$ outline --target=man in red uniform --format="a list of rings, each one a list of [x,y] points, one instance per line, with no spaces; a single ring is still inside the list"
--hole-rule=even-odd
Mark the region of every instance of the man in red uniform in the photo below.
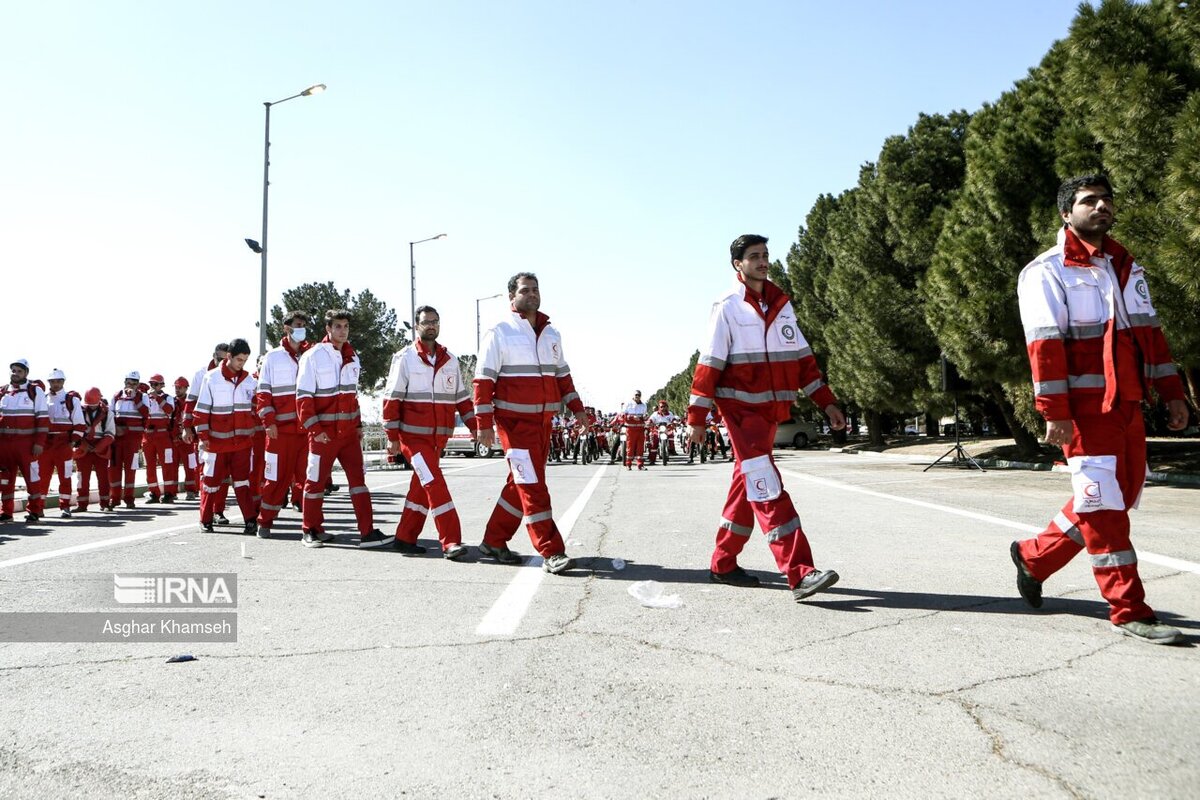
[[[619,415],[618,420],[625,435],[626,445],[624,460],[624,464],[627,470],[631,470],[635,456],[638,469],[645,470],[644,458],[647,406],[642,400],[642,391],[636,390],[632,400],[623,407]]]
[[[1147,604],[1130,535],[1129,510],[1138,506],[1146,472],[1146,441],[1141,405],[1152,387],[1167,404],[1170,430],[1181,430],[1189,420],[1182,385],[1150,299],[1145,272],[1124,247],[1107,235],[1115,220],[1112,186],[1104,175],[1086,175],[1070,179],[1059,186],[1058,205],[1063,224],[1057,245],[1039,256],[1022,270],[1018,283],[1018,296],[1034,384],[1036,407],[1047,421],[1046,441],[1063,446],[1075,493],[1037,538],[1011,543],[1010,554],[1017,568],[1017,589],[1034,609],[1042,605],[1042,584],[1086,547],[1096,581],[1110,608],[1110,621],[1115,631],[1150,643],[1171,645],[1185,640],[1180,631],[1159,621]]]
[[[196,458],[194,448],[185,440],[183,420],[189,384],[185,377],[180,376],[174,383],[174,398],[168,425],[171,458],[166,462],[163,469],[164,493],[162,500],[165,503],[174,503],[177,495],[181,491],[186,491],[186,499],[192,500],[197,499],[196,466]],[[179,476],[180,468],[184,474],[184,485],[180,487]]]
[[[714,304],[709,326],[709,339],[702,349],[694,376],[687,418],[691,443],[704,443],[707,415],[715,404],[726,421],[734,452],[734,472],[711,560],[710,580],[737,586],[756,586],[760,581],[737,565],[737,558],[751,534],[755,520],[766,535],[772,553],[797,602],[836,583],[837,572],[815,569],[812,553],[795,508],[771,455],[778,422],[790,419],[790,409],[800,389],[828,414],[832,429],[841,430],[846,422],[799,328],[788,296],[767,279],[769,259],[766,237],[749,234],[736,238],[729,249],[736,280],[735,286]]]
[[[394,547],[407,555],[422,554],[426,549],[416,543],[428,515],[432,513],[445,559],[457,560],[466,554],[467,549],[461,542],[460,521],[440,466],[440,455],[454,429],[456,408],[466,427],[475,430],[475,413],[463,382],[457,357],[436,342],[440,332],[440,316],[434,307],[422,306],[416,313],[418,339],[393,357],[388,379],[389,394],[383,405],[384,427],[389,440],[388,452],[393,455],[402,454],[414,470],[402,515],[397,526]]]
[[[252,408],[256,382],[243,368],[250,355],[250,346],[245,339],[230,340],[228,357],[222,364],[206,373],[199,389],[193,414],[193,420],[196,434],[204,445],[203,486],[200,509],[201,530],[213,532],[216,496],[226,478],[230,478],[244,522],[244,533],[252,535],[257,531],[256,515],[250,489],[250,450],[257,423]]]
[[[395,539],[374,528],[370,493],[365,483],[361,433],[361,417],[356,393],[362,363],[348,340],[351,322],[349,312],[342,308],[325,312],[326,336],[320,343],[308,349],[300,358],[297,382],[297,405],[301,426],[307,431],[309,444],[303,510],[303,545],[311,548],[320,547],[332,537],[323,530],[323,502],[334,461],[339,462],[346,474],[350,497],[360,535],[358,548],[375,548],[390,544]]]
[[[87,512],[90,501],[90,480],[93,470],[97,475],[99,506],[101,510],[112,510],[110,495],[109,466],[112,445],[115,439],[115,426],[113,418],[99,388],[93,386],[85,394],[83,400],[83,412],[84,428],[80,442],[73,453],[79,473],[79,484],[75,512]]]
[[[200,387],[205,374],[226,361],[229,347],[227,343],[222,342],[215,345],[209,365],[197,371],[192,380],[186,396],[183,420],[183,434],[185,441],[193,448],[193,452],[198,464],[202,457],[201,442],[195,434],[193,423],[194,409]],[[231,524],[224,514],[229,486],[224,483],[216,494],[214,509],[214,523],[220,525]]]
[[[39,476],[41,483],[38,491],[44,498],[50,496],[50,486],[55,474],[59,477],[58,494],[58,505],[62,517],[71,517],[72,493],[71,481],[74,470],[73,451],[79,442],[84,429],[82,401],[77,393],[65,391],[65,375],[62,370],[56,369],[49,374],[47,400],[49,419],[49,431],[45,448],[39,459]]]
[[[557,575],[573,566],[553,517],[549,492],[545,480],[545,467],[549,449],[550,419],[562,403],[572,411],[581,430],[586,430],[587,418],[563,353],[561,337],[540,309],[540,289],[537,276],[521,271],[507,282],[512,314],[487,332],[482,340],[474,383],[474,398],[479,442],[490,447],[495,443],[494,421],[511,470],[486,528],[479,551],[505,564],[521,564],[521,557],[507,547],[524,517],[531,541],[543,558],[543,569]]]
[[[158,504],[164,495],[163,484],[166,480],[167,466],[175,460],[171,444],[170,423],[174,408],[174,399],[164,392],[165,380],[161,374],[154,374],[149,379],[149,391],[146,396],[149,409],[149,415],[143,441],[143,454],[145,458],[148,488],[146,504]],[[160,483],[160,467],[162,479]]]
[[[138,454],[150,412],[149,403],[144,393],[139,389],[140,375],[137,371],[131,371],[125,377],[125,388],[115,396],[110,404],[110,412],[114,419],[116,433],[109,473],[110,487],[110,506],[114,508],[123,500],[126,508],[135,508],[134,497]]]
[[[289,311],[283,323],[284,335],[279,346],[266,353],[260,371],[257,399],[257,413],[266,432],[262,500],[258,521],[258,534],[261,539],[269,537],[272,526],[295,484],[304,480],[308,451],[308,436],[301,426],[298,413],[296,391],[300,356],[311,347],[305,338],[310,317],[302,310]]]
[[[45,447],[49,425],[48,408],[45,392],[38,386],[28,381],[29,363],[24,359],[19,359],[10,364],[11,375],[10,381],[0,394],[0,521],[12,521],[15,504],[15,483],[18,472],[24,480],[28,496],[26,507],[26,522],[37,522],[41,517],[44,503],[38,466],[38,460]]]

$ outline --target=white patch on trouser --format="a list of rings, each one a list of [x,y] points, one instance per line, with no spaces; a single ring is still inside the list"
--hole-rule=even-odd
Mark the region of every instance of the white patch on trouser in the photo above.
[[[427,486],[433,481],[434,477],[425,460],[421,453],[415,453],[411,460],[411,465],[419,481],[421,486]]]
[[[163,464],[174,464],[174,455],[173,448],[166,448],[164,452],[164,457]]]
[[[321,455],[309,452],[307,462],[306,479],[310,481],[315,482],[320,479]]]
[[[1113,455],[1100,455],[1098,456],[1077,456],[1068,458],[1068,465],[1070,470],[1074,493],[1074,503],[1073,508],[1076,513],[1084,513],[1101,510],[1124,510],[1126,507],[1121,489],[1116,476],[1117,457]]]
[[[505,451],[505,455],[515,484],[537,484],[538,480],[528,449],[513,448]]]
[[[188,455],[188,467],[194,470],[197,466],[196,456],[194,452],[190,452]]]
[[[278,472],[278,453],[265,452],[264,457],[264,480],[269,481],[276,481]]]
[[[34,486],[40,482],[40,467],[39,463],[35,458],[30,462],[29,477],[29,483]]]
[[[74,462],[69,459],[63,462],[63,473],[66,479],[70,480],[74,473]]]
[[[129,469],[136,471],[139,467],[139,457],[137,452],[134,452],[129,465]]]
[[[204,456],[203,476],[210,478],[214,476],[217,457],[217,453],[205,451]]]
[[[746,460],[741,463],[741,471],[744,478],[747,501],[754,502],[763,502],[773,500],[779,497],[783,491],[780,479],[771,462],[771,458],[768,454],[754,458]]]

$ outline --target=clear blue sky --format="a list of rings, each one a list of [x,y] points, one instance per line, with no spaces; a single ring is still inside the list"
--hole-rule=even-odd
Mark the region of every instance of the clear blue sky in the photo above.
[[[417,299],[442,311],[444,344],[461,354],[475,349],[475,299],[502,291],[512,272],[529,269],[540,275],[544,308],[564,334],[564,350],[585,400],[609,410],[638,388],[651,392],[682,367],[701,341],[709,307],[731,278],[727,244],[745,231],[770,236],[773,256],[784,257],[817,194],[846,190],[889,135],[903,133],[922,112],[974,110],[1012,86],[1066,33],[1077,6],[1068,0],[1014,0],[1001,4],[946,2],[477,2],[416,3],[54,2],[8,4],[0,36],[4,65],[3,190],[0,194],[0,261],[8,294],[4,358],[29,357],[35,378],[62,367],[70,388],[116,391],[127,369],[189,376],[206,362],[213,342],[240,335],[257,344],[259,261],[241,240],[260,237],[263,104],[323,81],[329,91],[273,108],[269,304],[279,303],[281,291],[307,281],[331,280],[356,292],[367,286],[406,317],[409,303],[408,242],[446,232],[449,238],[417,246]],[[484,325],[506,308],[502,299],[483,302]]]

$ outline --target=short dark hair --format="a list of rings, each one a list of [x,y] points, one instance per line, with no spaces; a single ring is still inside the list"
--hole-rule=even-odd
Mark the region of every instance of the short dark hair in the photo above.
[[[248,356],[251,352],[251,348],[247,340],[240,338],[235,338],[230,341],[228,348],[228,353],[230,357],[244,354]]]
[[[328,309],[325,314],[324,319],[327,326],[331,324],[335,320],[344,320],[351,323],[351,316],[349,311],[345,309]]]
[[[518,272],[509,279],[507,287],[509,295],[514,295],[516,294],[518,282],[522,279],[531,279],[536,282],[538,281],[536,274],[529,272]]]
[[[1076,195],[1080,188],[1088,186],[1100,186],[1105,188],[1110,195],[1113,193],[1113,188],[1107,176],[1098,173],[1075,176],[1064,181],[1059,187],[1057,197],[1058,208],[1061,213],[1069,212],[1073,207]]]
[[[298,319],[307,325],[310,321],[310,315],[305,311],[297,309],[288,312],[283,318],[283,323],[291,325]]]
[[[431,313],[438,316],[440,321],[440,313],[433,307],[428,305],[424,305],[417,308],[414,313],[414,321],[419,318],[422,313]]]
[[[219,351],[224,351],[228,352],[229,348],[229,344],[225,342],[220,342],[214,346],[214,352]]]
[[[755,234],[745,234],[736,238],[730,245],[731,264],[737,261],[743,260],[745,252],[748,248],[755,245],[768,243],[768,238]]]

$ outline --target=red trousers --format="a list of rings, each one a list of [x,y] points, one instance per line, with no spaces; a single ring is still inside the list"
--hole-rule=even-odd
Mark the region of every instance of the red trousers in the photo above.
[[[170,457],[164,462],[163,467],[164,494],[174,496],[184,491],[192,492],[197,491],[196,474],[196,457],[194,448],[180,439],[172,439],[170,450]],[[184,473],[184,487],[179,486],[179,473],[181,467]]]
[[[123,500],[133,503],[138,461],[137,456],[142,437],[140,433],[128,433],[116,438],[112,446],[109,472],[110,490],[110,502],[114,507]]]
[[[262,498],[262,487],[264,478],[266,435],[264,431],[260,431],[253,436],[250,483],[252,498],[256,509],[260,507]]]
[[[289,489],[293,489],[296,483],[304,481],[308,454],[308,436],[304,433],[291,434],[281,433],[278,437],[266,439],[263,460],[264,465],[261,503],[258,521],[261,527],[269,529],[288,498]]]
[[[215,503],[213,510],[215,514],[223,514],[226,508],[229,483],[223,483],[214,497]],[[202,472],[201,468],[203,464],[204,456],[197,441],[193,449],[196,460],[198,473]],[[202,485],[202,474],[197,474],[197,482]]]
[[[1139,402],[1122,402],[1111,413],[1075,414],[1073,440],[1062,448],[1071,469],[1074,494],[1039,536],[1020,543],[1021,556],[1035,579],[1045,581],[1086,547],[1100,592],[1110,605],[1110,619],[1115,624],[1147,619],[1155,614],[1145,602],[1144,588],[1137,570],[1137,557],[1130,538],[1129,509],[1137,506],[1146,474],[1146,439]]]
[[[203,490],[200,503],[200,518],[202,523],[211,523],[218,510],[218,496],[222,493],[226,479],[231,478],[236,499],[244,520],[251,521],[255,519],[255,510],[251,495],[249,476],[250,472],[251,451],[249,447],[231,452],[206,452],[203,467]]]
[[[15,507],[15,486],[18,472],[24,480],[28,497],[26,508],[28,512],[40,515],[44,509],[44,500],[40,490],[40,476],[38,463],[32,452],[33,443],[32,436],[16,436],[6,435],[0,437],[0,510],[5,514],[12,515]]]
[[[55,474],[59,476],[58,493],[58,506],[62,511],[71,508],[72,492],[72,477],[74,472],[73,451],[69,439],[62,437],[51,440],[39,458],[39,470],[40,486],[37,492],[44,498],[50,495],[50,485]]]
[[[624,462],[625,466],[631,466],[632,460],[636,455],[636,460],[639,467],[644,466],[645,432],[645,428],[639,425],[635,426],[626,426],[627,441]]]
[[[514,535],[524,517],[529,536],[536,550],[544,557],[565,553],[565,544],[553,519],[550,495],[545,480],[545,467],[549,448],[550,420],[540,421],[497,419],[496,426],[509,465],[510,471],[485,530],[483,542],[492,547],[506,546]]]
[[[396,541],[415,543],[425,523],[427,515],[432,514],[443,550],[451,544],[461,543],[461,523],[440,466],[440,454],[448,440],[446,436],[432,438],[406,436],[401,444],[403,455],[412,468],[413,473],[401,518],[396,528]]]
[[[814,568],[811,550],[790,496],[782,487],[782,479],[773,461],[772,450],[777,424],[740,406],[726,407],[718,401],[718,407],[726,419],[734,456],[733,478],[716,536],[716,545],[711,561],[711,571],[719,573],[729,572],[737,566],[737,558],[752,533],[755,520],[766,535],[770,549],[789,586],[793,588]]]
[[[163,485],[166,481],[167,464],[174,460],[175,455],[172,448],[170,434],[167,430],[149,432],[144,433],[142,448],[146,463],[146,472],[148,484],[148,493],[155,498],[164,494]],[[160,466],[161,470],[162,481],[160,482]]]
[[[86,510],[90,502],[90,481],[92,472],[96,472],[98,487],[98,494],[101,507],[108,506],[110,495],[109,466],[110,454],[102,456],[92,452],[75,459],[79,475],[79,484],[77,498],[77,503],[81,510]]]
[[[323,506],[325,486],[329,480],[335,459],[346,473],[350,496],[360,534],[369,534],[374,526],[370,493],[365,483],[363,454],[360,440],[357,433],[322,444],[310,442],[308,448],[305,489],[303,504],[303,528],[321,530],[324,522]]]

